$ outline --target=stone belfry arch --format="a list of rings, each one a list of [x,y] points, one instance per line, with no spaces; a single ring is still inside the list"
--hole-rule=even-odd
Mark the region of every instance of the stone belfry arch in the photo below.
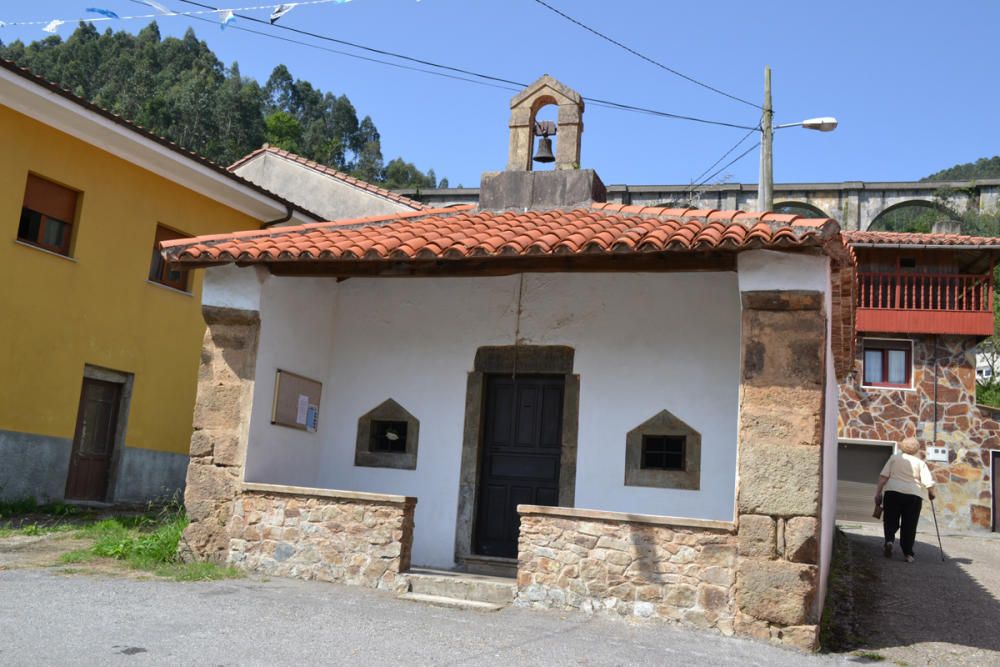
[[[510,135],[508,171],[532,171],[532,161],[536,136],[535,124],[538,111],[545,106],[554,105],[558,106],[555,169],[560,170],[579,169],[584,106],[583,98],[578,93],[546,74],[511,99]]]

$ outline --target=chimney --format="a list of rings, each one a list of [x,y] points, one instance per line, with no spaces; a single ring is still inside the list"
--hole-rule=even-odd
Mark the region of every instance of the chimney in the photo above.
[[[568,208],[606,199],[605,187],[595,170],[580,170],[581,137],[583,130],[584,101],[578,93],[546,74],[511,99],[510,139],[507,170],[502,172],[487,172],[483,174],[480,189],[480,208],[490,210]],[[556,140],[555,171],[532,171],[536,136],[547,137],[554,134]],[[538,111],[548,105],[558,106],[558,123],[535,121]]]

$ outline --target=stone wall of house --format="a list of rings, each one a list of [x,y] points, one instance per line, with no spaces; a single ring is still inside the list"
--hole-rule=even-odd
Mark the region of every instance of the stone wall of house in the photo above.
[[[307,489],[278,492],[247,489],[234,503],[232,517],[228,527],[230,537],[228,562],[237,567],[264,574],[336,582],[392,590],[402,583],[397,575],[409,569],[415,499],[366,499],[364,494]]]
[[[935,501],[939,519],[945,527],[959,529],[991,529],[990,449],[1000,449],[1000,423],[993,412],[976,407],[975,356],[976,339],[968,336],[937,336],[936,346],[934,336],[910,336],[913,341],[913,390],[862,387],[862,364],[863,346],[859,344],[852,375],[840,387],[839,433],[841,438],[895,441],[916,435],[925,447],[935,443],[935,382],[937,386],[937,445],[949,448],[948,463],[927,462],[936,480],[939,499]],[[900,338],[899,334],[877,334],[872,337]],[[934,357],[937,361],[936,383]]]
[[[521,606],[581,610],[587,612],[608,612],[625,616],[658,617],[704,628],[714,628],[730,636],[734,631],[735,609],[734,591],[737,543],[733,526],[717,522],[703,522],[706,527],[687,525],[682,519],[675,525],[666,524],[660,518],[654,523],[606,513],[607,518],[573,516],[574,510],[563,510],[522,506],[519,546],[518,591],[516,603]]]

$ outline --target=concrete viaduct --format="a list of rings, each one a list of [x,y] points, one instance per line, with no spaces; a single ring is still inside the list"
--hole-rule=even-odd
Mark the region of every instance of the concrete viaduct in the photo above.
[[[967,211],[995,212],[1000,210],[1000,178],[974,181],[798,183],[776,184],[774,188],[775,211],[793,205],[801,215],[804,208],[819,217],[830,217],[839,221],[845,230],[868,230],[883,214],[905,206],[918,206],[938,209],[948,218],[955,218]],[[693,197],[689,185],[612,185],[607,188],[607,200],[625,204],[656,206],[692,206],[696,208],[756,210],[757,184],[728,183],[699,188]],[[478,188],[448,188],[433,190],[397,190],[402,194],[434,206],[478,202]]]

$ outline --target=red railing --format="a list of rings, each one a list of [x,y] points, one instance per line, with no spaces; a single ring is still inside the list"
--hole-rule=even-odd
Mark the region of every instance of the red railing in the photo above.
[[[873,309],[960,312],[992,312],[993,302],[992,275],[885,273],[858,273],[858,307]]]

